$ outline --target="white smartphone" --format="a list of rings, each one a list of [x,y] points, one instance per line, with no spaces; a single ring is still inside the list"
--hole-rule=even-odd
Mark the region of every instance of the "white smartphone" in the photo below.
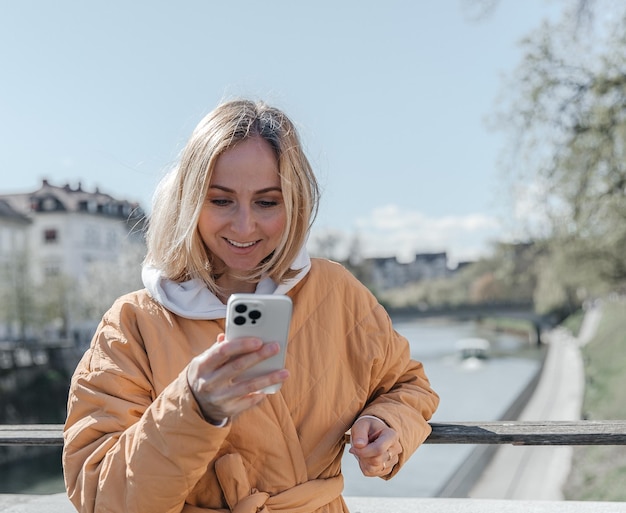
[[[285,362],[288,337],[292,311],[292,300],[287,296],[282,295],[250,294],[239,293],[231,295],[227,303],[226,326],[225,333],[227,341],[243,337],[255,337],[261,339],[264,343],[277,342],[280,346],[280,352],[268,359],[261,362],[243,373],[242,377],[246,379],[257,377],[284,368]],[[270,394],[275,393],[280,389],[281,383],[264,388],[262,392]]]

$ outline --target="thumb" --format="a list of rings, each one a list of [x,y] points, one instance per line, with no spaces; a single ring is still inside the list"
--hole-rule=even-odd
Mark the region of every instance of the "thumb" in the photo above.
[[[367,446],[369,438],[369,423],[366,421],[361,421],[354,424],[351,429],[351,443],[353,447],[360,448]]]

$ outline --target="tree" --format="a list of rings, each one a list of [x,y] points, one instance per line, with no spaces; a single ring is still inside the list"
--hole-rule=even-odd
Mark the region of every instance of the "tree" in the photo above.
[[[28,256],[25,251],[15,251],[7,256],[2,263],[0,279],[0,311],[2,316],[0,320],[7,329],[7,336],[23,343],[32,335],[38,324],[38,313],[35,306],[36,300],[36,295],[27,264]]]
[[[576,0],[558,22],[546,22],[524,41],[526,54],[507,86],[507,98],[496,125],[513,135],[507,149],[509,157],[506,168],[510,172],[517,191],[540,191],[530,199],[530,211],[543,213],[542,217],[527,227],[530,236],[548,239],[548,257],[544,258],[542,276],[561,280],[563,291],[575,286],[594,293],[609,283],[616,287],[626,283],[626,264],[623,257],[626,246],[626,4],[608,1],[584,2]],[[546,267],[557,265],[569,270],[569,274],[546,271]],[[589,273],[588,263],[592,263],[598,272]]]
[[[73,326],[77,301],[75,280],[70,277],[62,274],[47,276],[38,289],[36,305],[40,326],[46,331],[45,338],[54,338],[67,339]]]
[[[344,236],[341,232],[329,229],[315,233],[311,238],[309,245],[312,254],[320,257],[338,261],[342,259],[339,254],[341,249],[341,244],[344,239]]]
[[[78,291],[81,307],[76,320],[97,323],[105,312],[110,308],[115,299],[123,294],[142,288],[141,273],[141,265],[146,251],[145,244],[129,241],[121,245],[117,261],[96,261],[89,266],[86,277],[81,283]]]

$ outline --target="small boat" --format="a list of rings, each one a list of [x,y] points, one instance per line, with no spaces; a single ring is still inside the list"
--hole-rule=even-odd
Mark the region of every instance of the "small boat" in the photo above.
[[[471,358],[474,358],[483,360],[489,358],[490,344],[488,340],[481,338],[465,338],[457,341],[455,346],[459,355],[463,360]]]

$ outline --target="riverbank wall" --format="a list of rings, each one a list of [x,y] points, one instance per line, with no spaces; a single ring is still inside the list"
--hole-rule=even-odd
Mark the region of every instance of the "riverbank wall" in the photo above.
[[[483,474],[498,450],[498,445],[479,445],[474,447],[471,453],[436,494],[437,497],[448,498],[464,498],[468,496]],[[544,353],[539,367],[534,375],[498,420],[517,420],[520,416],[535,392],[544,370],[548,348],[543,348]]]
[[[486,445],[477,446],[438,493],[437,497],[461,498],[465,497],[507,499],[563,499],[562,488],[570,469],[573,449],[569,447],[556,447],[540,448]],[[601,307],[597,305],[587,310],[578,339],[558,326],[543,335],[544,354],[538,371],[499,420],[580,420],[585,380],[580,346],[585,344],[594,336],[601,318]]]
[[[551,501],[564,501],[563,488],[571,470],[573,446],[521,446],[505,445],[499,447],[468,494],[469,498],[484,499]],[[534,392],[517,418],[521,421],[580,421],[585,388],[585,372],[580,346],[585,342],[560,327],[549,332],[545,338],[548,349],[540,377]],[[601,316],[600,306],[586,311],[583,325],[594,330],[585,329],[585,337],[591,337],[599,324]],[[621,503],[617,508],[625,508]]]

